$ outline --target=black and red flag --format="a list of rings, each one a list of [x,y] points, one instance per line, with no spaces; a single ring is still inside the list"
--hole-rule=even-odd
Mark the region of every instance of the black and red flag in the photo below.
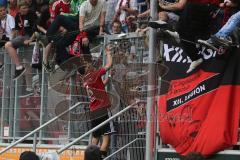
[[[236,144],[238,139],[239,118],[240,106],[240,50],[235,49],[227,55],[218,56],[216,53],[209,49],[203,49],[202,53],[205,59],[204,63],[199,66],[193,73],[187,74],[186,73],[190,61],[180,48],[165,44],[164,47],[164,53],[165,65],[170,68],[169,72],[164,79],[169,81],[171,86],[168,92],[160,97],[159,102],[159,120],[161,137],[164,143],[169,144],[179,153],[182,155],[186,155],[190,152],[199,152],[206,156],[210,155],[228,148]]]

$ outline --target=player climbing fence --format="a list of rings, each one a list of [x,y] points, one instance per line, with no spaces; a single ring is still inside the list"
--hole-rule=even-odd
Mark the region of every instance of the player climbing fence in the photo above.
[[[107,87],[109,87],[110,91],[114,90],[119,96],[121,101],[118,110],[135,102],[139,100],[144,102],[140,103],[127,113],[120,117],[119,118],[116,123],[118,124],[118,132],[114,135],[114,139],[117,145],[116,147],[111,146],[111,148],[117,152],[114,156],[121,159],[145,159],[145,150],[146,142],[145,144],[146,132],[146,110],[147,100],[148,96],[157,96],[160,92],[159,83],[152,87],[153,90],[148,91],[148,86],[152,85],[148,83],[149,67],[153,66],[159,70],[156,70],[154,79],[159,82],[159,77],[164,75],[167,71],[167,68],[163,66],[159,63],[154,63],[150,64],[148,61],[148,45],[145,41],[146,37],[137,35],[139,34],[132,33],[120,38],[117,36],[106,36],[105,41],[106,45],[108,43],[112,44],[113,48],[113,54],[112,52],[113,62],[111,78],[111,85]],[[162,88],[161,92],[168,90],[169,85],[166,81],[162,81],[162,85],[164,83],[165,88]],[[153,121],[152,124],[156,126],[156,121]],[[128,146],[122,150],[121,146]]]

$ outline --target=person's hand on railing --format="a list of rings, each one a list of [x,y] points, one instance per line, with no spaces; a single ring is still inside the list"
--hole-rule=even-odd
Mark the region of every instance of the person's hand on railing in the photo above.
[[[224,3],[220,3],[219,6],[221,8],[223,8],[227,5]]]
[[[135,20],[137,20],[137,16],[136,16],[130,15],[132,16],[128,16],[126,19],[126,21],[130,23],[131,22]]]
[[[31,45],[29,44],[33,41],[29,39],[30,40],[25,40],[24,43],[24,45],[28,45],[26,46]]]
[[[136,29],[138,30],[134,31],[140,36],[144,36],[149,29],[149,27],[147,27],[143,29],[139,28]]]
[[[238,5],[238,3],[233,2],[230,0],[224,0],[224,2],[219,4],[220,9],[221,8],[230,7],[237,7]]]
[[[112,50],[112,46],[113,45],[110,44],[106,45],[105,50],[105,52],[107,61],[105,66],[103,67],[107,70],[109,70],[112,65],[112,55],[111,57]]]
[[[111,44],[107,44],[105,48],[106,55],[109,54],[111,54],[113,52],[114,46]]]
[[[111,78],[115,75],[116,71],[115,69],[110,69],[109,73],[108,78]]]
[[[88,46],[89,43],[89,39],[86,37],[82,39],[82,43],[84,46]]]
[[[60,15],[65,15],[65,13],[64,12],[60,12]]]
[[[125,11],[130,7],[124,6],[122,6],[118,9]]]

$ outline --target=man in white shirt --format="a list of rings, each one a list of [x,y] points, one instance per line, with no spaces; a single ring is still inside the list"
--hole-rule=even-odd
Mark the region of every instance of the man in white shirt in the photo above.
[[[6,42],[12,39],[15,35],[15,20],[11,15],[7,14],[7,11],[6,6],[4,6],[0,5],[0,47],[3,47],[5,43]],[[0,61],[0,70],[2,69],[3,65],[2,61]]]
[[[82,32],[86,32],[88,33],[88,37],[91,38],[95,37],[98,34],[100,35],[103,34],[104,30],[105,19],[106,11],[106,1],[104,0],[88,0],[84,2],[83,2],[80,8],[79,21],[79,27],[80,33]],[[88,45],[89,41],[90,40],[86,37],[82,39],[82,41],[84,45]],[[99,27],[98,33],[97,32],[96,34],[96,29],[98,29]]]
[[[0,6],[0,21],[1,19],[0,26],[0,36],[1,40],[6,41],[11,40],[15,34],[15,21],[13,17],[5,12],[7,11],[5,6]],[[1,47],[5,44],[0,43],[1,44],[0,48]]]

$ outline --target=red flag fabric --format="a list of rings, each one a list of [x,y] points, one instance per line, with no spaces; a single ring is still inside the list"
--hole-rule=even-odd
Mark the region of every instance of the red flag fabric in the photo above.
[[[176,56],[176,52],[165,54],[169,60],[165,63],[170,69],[170,73],[164,78],[169,80],[171,87],[168,92],[159,98],[159,120],[161,137],[164,143],[169,144],[179,153],[182,155],[186,155],[190,152],[199,152],[206,156],[208,156],[228,148],[237,143],[239,122],[240,103],[238,98],[240,94],[240,78],[239,51],[233,51],[229,57],[222,59],[218,59],[212,58],[201,65],[195,72],[188,75],[185,73],[188,66],[186,63],[178,63]],[[171,56],[175,57],[176,61],[171,61]]]

